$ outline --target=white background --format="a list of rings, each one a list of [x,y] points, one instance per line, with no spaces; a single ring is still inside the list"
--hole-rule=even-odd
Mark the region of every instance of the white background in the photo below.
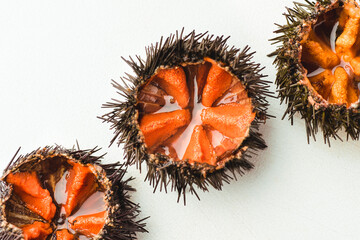
[[[273,37],[274,22],[286,23],[282,14],[287,6],[292,6],[292,0],[258,1],[241,0],[227,1],[129,1],[101,0],[23,1],[0,1],[0,169],[4,168],[20,145],[24,154],[40,146],[59,144],[71,148],[77,139],[82,148],[103,147],[102,152],[108,152],[106,162],[123,161],[123,150],[115,145],[107,148],[113,135],[108,126],[95,117],[107,112],[100,105],[117,96],[110,84],[111,78],[116,80],[131,70],[119,57],[138,54],[145,58],[144,47],[184,27],[187,33],[194,29],[198,32],[208,31],[215,35],[230,35],[229,44],[242,48],[248,44],[257,52],[254,59],[267,68],[262,73],[269,75],[268,80],[274,81],[276,72],[272,64],[273,59],[265,56],[275,49],[267,40]],[[267,122],[262,131],[269,147],[255,158],[256,168],[237,181],[225,186],[222,192],[211,189],[208,193],[200,192],[201,202],[189,195],[187,206],[176,202],[177,193],[152,192],[152,187],[144,181],[145,171],[141,174],[134,166],[130,167],[128,175],[137,177],[131,184],[139,190],[133,195],[133,201],[141,203],[142,217],[151,216],[147,221],[148,234],[140,234],[139,239],[159,240],[176,239],[358,239],[360,215],[360,178],[359,141],[332,141],[332,148],[324,144],[319,133],[317,142],[307,143],[304,123],[297,115],[293,127],[288,120],[280,120],[285,108],[277,99],[270,99],[271,106],[269,112],[278,117]]]

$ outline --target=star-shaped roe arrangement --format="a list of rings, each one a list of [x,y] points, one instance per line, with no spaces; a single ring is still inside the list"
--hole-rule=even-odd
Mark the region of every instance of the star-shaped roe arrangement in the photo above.
[[[6,178],[6,182],[12,185],[14,193],[12,196],[12,202],[17,202],[24,205],[29,212],[26,215],[35,219],[32,224],[22,225],[23,236],[25,240],[44,240],[51,236],[50,238],[60,240],[87,239],[91,239],[99,233],[105,224],[107,214],[103,188],[97,180],[98,174],[95,165],[89,164],[82,164],[71,160],[67,160],[61,164],[52,163],[58,168],[49,175],[40,177],[36,171],[20,172],[10,173]],[[40,179],[46,179],[43,183]],[[18,216],[7,216],[15,218]]]
[[[188,63],[170,68],[160,67],[140,90],[137,96],[137,104],[139,112],[139,126],[149,153],[160,153],[166,155],[175,161],[186,161],[191,164],[200,163],[205,163],[213,166],[222,165],[233,156],[233,152],[237,149],[249,134],[249,130],[252,122],[255,118],[251,98],[249,98],[245,87],[236,76],[234,76],[224,64],[207,57],[202,62],[194,63]]]

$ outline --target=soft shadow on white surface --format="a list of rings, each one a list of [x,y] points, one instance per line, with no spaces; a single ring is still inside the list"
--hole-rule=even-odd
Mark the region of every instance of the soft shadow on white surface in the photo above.
[[[274,22],[285,23],[283,15],[286,6],[292,6],[292,0],[258,1],[168,1],[75,1],[71,0],[53,2],[35,0],[31,1],[4,1],[0,3],[0,87],[1,124],[0,129],[0,169],[4,168],[20,145],[22,155],[38,147],[58,143],[71,148],[77,139],[83,148],[103,147],[108,162],[122,161],[122,149],[114,145],[107,149],[113,135],[108,126],[95,117],[107,112],[99,107],[117,95],[110,84],[110,79],[118,80],[126,72],[131,73],[131,69],[121,60],[120,56],[139,55],[145,59],[144,47],[184,27],[187,33],[194,29],[199,32],[208,31],[212,34],[230,36],[229,44],[242,48],[248,44],[256,53],[253,59],[267,68],[262,73],[269,75],[268,80],[274,81],[276,72],[272,64],[273,59],[266,56],[275,49],[267,40],[273,37]],[[359,190],[360,161],[357,156],[360,150],[358,142],[348,142],[332,141],[332,148],[324,144],[319,133],[317,142],[307,143],[304,122],[297,115],[292,127],[289,121],[281,119],[285,106],[280,106],[278,99],[270,99],[270,113],[278,118],[269,120],[262,130],[269,147],[253,159],[257,167],[251,172],[224,186],[223,191],[200,192],[201,201],[188,195],[187,206],[176,202],[177,193],[152,192],[153,188],[145,181],[145,170],[141,175],[135,167],[130,167],[128,176],[137,177],[132,183],[137,190],[132,199],[142,205],[142,217],[151,216],[147,221],[148,234],[140,234],[139,239],[296,239],[355,239],[359,236],[358,223],[360,219]]]

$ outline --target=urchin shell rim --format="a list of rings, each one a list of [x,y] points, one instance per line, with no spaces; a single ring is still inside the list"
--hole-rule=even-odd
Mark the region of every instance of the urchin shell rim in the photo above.
[[[322,129],[324,142],[330,146],[330,138],[342,140],[338,133],[344,127],[348,139],[358,140],[360,132],[360,100],[352,104],[348,109],[345,105],[331,104],[327,103],[312,90],[312,88],[308,88],[307,83],[303,75],[305,71],[300,61],[301,47],[300,42],[302,38],[303,29],[309,23],[316,21],[318,15],[331,8],[337,3],[342,4],[349,0],[338,0],[334,1],[328,0],[320,0],[315,3],[305,0],[306,3],[301,3],[295,2],[293,8],[287,8],[287,13],[284,13],[288,24],[284,25],[276,24],[278,28],[274,33],[282,35],[269,40],[276,44],[282,44],[272,53],[268,56],[276,56],[274,63],[277,69],[277,74],[275,82],[278,88],[278,96],[281,100],[281,104],[287,104],[287,108],[282,118],[283,120],[287,115],[292,125],[294,116],[298,112],[304,120],[307,134],[307,140],[309,144],[311,136],[316,142],[316,135],[320,129]]]
[[[6,221],[5,212],[5,203],[11,195],[11,186],[7,184],[3,180],[11,171],[15,170],[25,163],[33,161],[39,162],[50,157],[60,156],[82,164],[91,164],[95,166],[97,172],[102,175],[101,183],[110,188],[105,193],[108,205],[108,211],[111,221],[107,221],[99,234],[93,239],[100,240],[104,239],[108,240],[112,239],[135,240],[137,232],[147,232],[144,221],[148,218],[138,220],[134,220],[140,215],[139,204],[132,203],[129,193],[137,191],[128,184],[133,178],[124,179],[127,171],[123,164],[116,163],[108,164],[102,164],[101,160],[106,154],[99,156],[93,156],[102,149],[97,147],[92,149],[82,150],[73,148],[69,150],[61,146],[58,145],[54,146],[47,146],[43,148],[39,148],[23,156],[16,157],[20,149],[20,147],[4,171],[4,173],[0,180],[0,239],[16,240],[24,239],[21,229]]]
[[[109,108],[114,110],[98,118],[110,124],[115,133],[110,145],[117,141],[118,145],[124,144],[127,165],[135,165],[141,170],[142,162],[146,161],[148,170],[145,180],[149,180],[155,191],[158,189],[167,191],[167,186],[171,181],[171,191],[176,190],[178,194],[178,202],[182,194],[185,203],[185,195],[187,189],[198,197],[193,184],[204,191],[208,191],[208,186],[212,185],[215,189],[221,190],[223,182],[229,183],[231,179],[236,178],[236,172],[241,175],[246,171],[254,167],[247,159],[258,150],[265,149],[266,145],[259,132],[259,125],[271,116],[267,114],[268,103],[265,97],[273,94],[268,90],[270,82],[263,80],[266,76],[259,73],[264,69],[251,61],[254,52],[250,53],[248,45],[242,50],[232,47],[231,50],[225,42],[229,39],[222,36],[214,39],[214,35],[198,34],[194,31],[183,37],[184,28],[180,34],[177,32],[164,40],[161,38],[160,42],[146,48],[147,58],[144,62],[140,57],[136,56],[137,61],[124,59],[135,72],[135,76],[127,74],[127,77],[121,78],[122,84],[112,81],[112,85],[116,88],[121,96],[125,97],[125,101],[114,100],[103,105],[103,108]],[[191,165],[185,162],[173,162],[163,155],[157,154],[148,154],[139,130],[137,118],[137,111],[135,107],[137,90],[144,82],[152,76],[159,67],[169,68],[178,65],[202,62],[204,57],[208,57],[229,67],[231,74],[237,76],[244,85],[249,94],[257,116],[250,126],[249,136],[236,151],[241,152],[241,156],[236,157],[228,162],[222,169],[206,164],[195,164]],[[226,174],[227,169],[231,172],[232,176]],[[167,60],[167,64],[162,64]],[[235,68],[238,68],[236,73]],[[239,72],[240,67],[242,72]]]

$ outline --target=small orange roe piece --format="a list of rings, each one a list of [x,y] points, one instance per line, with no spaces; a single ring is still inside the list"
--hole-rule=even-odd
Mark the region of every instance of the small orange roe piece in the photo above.
[[[236,96],[236,102],[240,101],[244,99],[248,99],[251,100],[248,97],[248,95],[245,88],[241,82],[239,82],[233,86],[230,90],[229,93]]]
[[[201,94],[206,83],[207,77],[210,69],[212,65],[208,62],[203,62],[205,63],[200,64],[197,68],[196,80],[198,91],[197,95],[199,99],[194,99],[198,102],[201,100],[202,96],[202,94]]]
[[[334,74],[335,76],[335,81],[332,87],[330,95],[329,102],[338,104],[342,104],[347,103],[347,93],[348,83],[349,77],[347,73],[342,67],[337,67]]]
[[[355,102],[358,101],[359,89],[356,88],[352,86],[354,84],[349,84],[348,87],[347,93],[348,105],[350,105],[350,104]]]
[[[82,164],[69,161],[69,163],[74,167],[70,171],[68,180],[66,185],[67,197],[66,203],[64,206],[66,216],[70,216],[73,212],[75,210],[90,196],[95,192],[97,187],[96,178],[94,174],[89,166],[83,166]]]
[[[245,137],[250,126],[255,117],[255,113],[252,112],[252,107],[250,103],[241,104],[237,103],[228,103],[230,104],[204,109],[202,110],[201,117],[203,124],[208,125],[217,130],[224,135],[231,138],[240,138]]]
[[[200,163],[207,163],[211,165],[215,165],[216,163],[216,158],[214,150],[212,145],[209,140],[206,132],[202,126],[201,125],[197,125],[194,129],[189,143],[183,158],[183,160],[189,160],[189,163],[199,162]]]
[[[328,68],[333,67],[340,63],[340,61],[336,54],[331,51],[328,47],[323,45],[318,42],[310,40],[309,40],[304,43],[303,44],[303,49],[302,60],[305,62],[314,64],[318,64],[323,68]]]
[[[339,26],[343,28],[345,27],[346,23],[348,20],[350,16],[349,15],[350,8],[349,4],[346,4],[341,12],[339,18]]]
[[[52,233],[52,230],[49,223],[45,223],[36,221],[32,224],[23,226],[22,228],[23,234],[25,240],[44,240],[46,239],[48,235]]]
[[[202,97],[202,104],[207,107],[211,107],[216,100],[220,97],[228,90],[230,86],[232,81],[232,77],[230,73],[221,67],[219,65],[217,62],[211,59],[207,58],[205,58],[205,60],[212,63],[212,65],[210,69],[208,74],[206,83],[203,90]]]
[[[354,7],[358,4],[355,2],[351,2],[353,3],[345,4],[343,9],[340,14],[339,21],[339,26],[344,29],[342,33],[339,37],[336,42],[336,53],[343,53],[347,56],[343,56],[344,61],[349,62],[352,60],[350,59],[345,59],[349,57],[354,58],[358,52],[360,48],[359,28],[360,22],[360,10],[358,7]]]
[[[52,201],[52,199],[48,190],[42,188],[38,177],[36,172],[20,172],[16,173],[11,173],[7,176],[6,181],[13,185],[15,193],[25,202],[27,208],[44,218],[46,220],[51,220],[54,216],[56,211],[56,207]]]
[[[87,236],[92,236],[98,234],[104,226],[106,217],[106,211],[100,213],[85,215],[79,216],[73,219],[69,219],[71,229],[80,233]]]
[[[350,63],[352,67],[353,71],[356,76],[360,76],[360,57],[355,57],[357,58],[352,59]]]
[[[207,127],[207,132],[208,138],[212,144],[214,148],[216,156],[219,157],[230,151],[234,150],[244,139],[245,138],[233,138],[233,139],[226,137],[218,131],[211,128]]]
[[[309,77],[309,79],[311,83],[314,88],[319,94],[323,96],[324,99],[328,99],[331,91],[331,88],[334,82],[335,82],[335,78],[331,70],[327,69],[323,72],[313,77]]]
[[[242,83],[237,81],[237,83],[229,89],[230,90],[226,92],[222,98],[217,104],[217,105],[230,103],[235,102],[240,103],[251,102],[251,99],[249,98],[245,88]]]
[[[186,108],[189,102],[189,93],[186,80],[186,76],[184,70],[180,67],[174,67],[176,68],[168,69],[160,69],[156,75],[154,77],[154,81],[158,83],[160,87],[164,89],[167,93],[175,98],[181,108]]]
[[[67,229],[64,229],[56,231],[56,240],[74,240],[74,235],[70,233]]]
[[[351,18],[347,20],[343,33],[337,38],[336,43],[336,47],[342,49],[348,49],[352,47],[356,41],[357,36],[359,32],[360,20],[360,18]]]
[[[240,138],[234,139],[224,138],[221,142],[221,144],[215,147],[215,150],[216,156],[220,156],[226,153],[226,152],[234,150],[238,145],[238,144],[242,142],[244,138],[238,139]]]
[[[191,118],[190,114],[188,110],[175,110],[177,111],[162,113],[152,114],[146,115],[141,119],[140,124],[140,128],[145,138],[145,142],[148,148],[151,148],[159,146],[162,143],[177,132],[180,128],[185,126],[189,123]]]

